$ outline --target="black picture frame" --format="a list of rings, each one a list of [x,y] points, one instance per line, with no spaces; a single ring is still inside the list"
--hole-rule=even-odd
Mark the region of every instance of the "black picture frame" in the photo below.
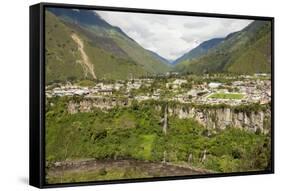
[[[249,175],[270,174],[274,173],[274,93],[274,17],[267,17],[243,15],[222,14],[210,13],[202,13],[179,11],[145,9],[132,8],[112,7],[67,4],[45,3],[40,3],[35,5],[30,6],[30,89],[30,94],[29,99],[30,105],[30,109],[29,149],[29,184],[39,188],[48,188],[74,186],[97,185],[103,184],[126,183],[137,182],[162,181],[183,179],[206,178],[217,177],[240,176]],[[271,95],[271,123],[272,127],[271,132],[271,163],[272,165],[270,170],[246,172],[224,173],[220,173],[200,175],[193,175],[170,177],[160,177],[154,178],[132,179],[99,181],[72,183],[50,184],[46,184],[45,179],[45,66],[45,54],[44,50],[45,44],[45,7],[53,7],[79,9],[89,9],[105,11],[116,11],[142,13],[146,13],[176,15],[194,16],[222,18],[249,19],[271,21],[271,72],[271,82],[272,86]]]

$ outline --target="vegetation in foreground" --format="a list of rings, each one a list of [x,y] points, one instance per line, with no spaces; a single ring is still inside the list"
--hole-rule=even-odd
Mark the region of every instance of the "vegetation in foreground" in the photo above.
[[[46,109],[46,153],[47,167],[58,161],[72,160],[89,158],[93,158],[100,161],[105,160],[131,159],[144,161],[159,162],[167,162],[175,164],[186,164],[194,167],[207,169],[218,172],[232,172],[262,170],[270,168],[270,136],[262,134],[247,132],[243,130],[232,128],[221,131],[217,130],[210,131],[203,127],[195,121],[191,119],[179,119],[175,117],[170,117],[168,121],[168,126],[167,135],[163,134],[161,119],[163,116],[163,112],[153,109],[150,104],[134,104],[130,107],[124,108],[116,108],[105,112],[98,109],[88,113],[84,113],[68,114],[65,108],[68,102],[63,98],[56,98],[48,102]],[[109,173],[110,177],[101,176],[105,179],[117,179],[121,177],[120,173],[114,177],[114,173]],[[80,177],[76,174],[72,176],[68,174],[66,179]],[[94,172],[89,174],[81,174],[82,177],[88,176],[92,177]],[[202,160],[205,151],[206,153],[206,159]],[[127,178],[135,178],[134,174]]]

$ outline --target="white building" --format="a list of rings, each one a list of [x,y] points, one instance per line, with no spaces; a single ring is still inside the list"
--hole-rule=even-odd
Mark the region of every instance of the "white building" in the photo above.
[[[187,80],[181,79],[177,79],[175,80],[171,83],[166,83],[166,88],[170,88],[171,86],[172,89],[176,89],[180,87],[182,84],[187,83]]]
[[[209,87],[213,89],[217,88],[223,84],[216,82],[212,82],[208,84]]]

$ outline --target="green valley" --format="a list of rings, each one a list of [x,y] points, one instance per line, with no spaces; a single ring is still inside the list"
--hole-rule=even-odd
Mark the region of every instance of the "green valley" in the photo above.
[[[195,19],[186,15],[170,15],[82,9],[75,9],[48,7],[45,13],[45,135],[46,183],[50,184],[127,179],[131,179],[245,172],[272,172],[272,166],[272,92],[272,38],[270,21],[225,18],[199,17]]]

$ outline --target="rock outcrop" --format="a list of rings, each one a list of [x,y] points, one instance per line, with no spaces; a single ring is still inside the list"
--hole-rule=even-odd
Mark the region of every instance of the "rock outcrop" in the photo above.
[[[247,111],[238,111],[233,108],[229,107],[224,107],[220,108],[216,107],[212,108],[204,108],[192,106],[178,106],[168,106],[166,110],[167,110],[168,117],[175,116],[181,119],[194,119],[205,127],[209,129],[225,129],[229,127],[244,129],[254,132],[258,131],[262,133],[266,134],[270,132],[270,125],[271,113],[270,109],[263,110]],[[94,109],[97,108],[105,110],[111,109],[117,106],[122,107],[130,106],[133,101],[127,100],[121,100],[109,98],[90,98],[77,101],[69,101],[67,109],[70,114],[74,114],[78,112],[90,112]],[[161,111],[161,106],[159,105],[154,105],[155,109]]]
[[[204,126],[211,129],[224,129],[228,127],[232,127],[244,129],[255,132],[259,131],[262,133],[268,133],[270,129],[269,128],[270,125],[266,125],[270,121],[271,113],[270,109],[263,111],[265,110],[247,112],[243,111],[236,111],[232,108],[211,108],[205,109],[193,107],[188,108],[184,107],[170,107],[168,110],[170,116],[174,115],[179,117],[180,119],[184,119],[189,118],[194,119]]]
[[[90,111],[96,108],[103,109],[108,110],[106,109],[111,109],[117,106],[123,107],[127,106],[131,104],[131,101],[129,100],[123,99],[125,100],[120,100],[109,98],[89,98],[78,101],[69,101],[67,108],[67,110],[70,114],[74,114],[78,112],[92,112]]]

